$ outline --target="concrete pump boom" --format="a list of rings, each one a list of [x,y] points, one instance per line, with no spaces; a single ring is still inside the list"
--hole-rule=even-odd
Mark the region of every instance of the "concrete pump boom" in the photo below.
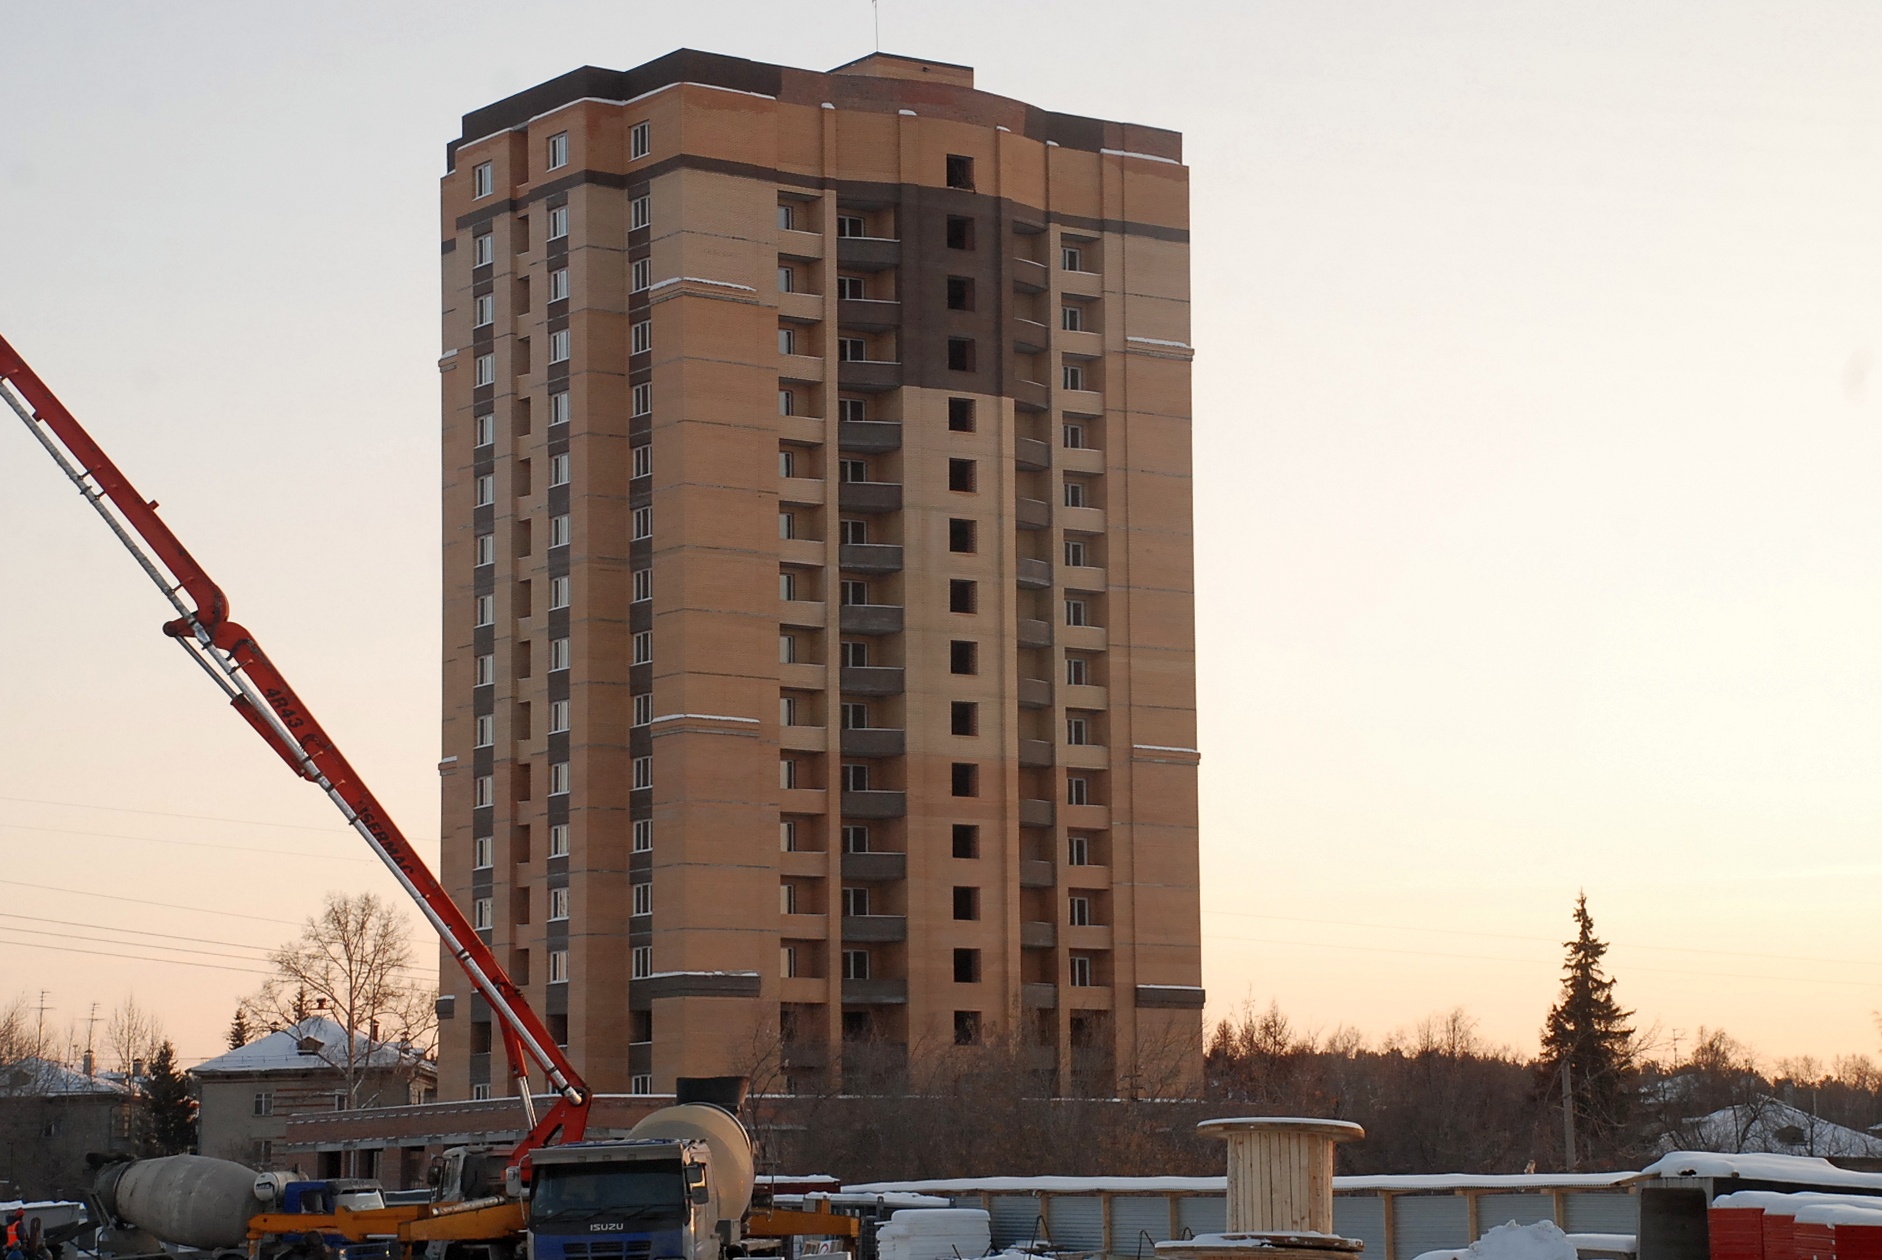
[[[235,709],[297,775],[318,785],[392,872],[458,960],[478,994],[487,1000],[502,1032],[510,1069],[531,1129],[511,1154],[512,1163],[534,1148],[583,1138],[592,1094],[497,959],[320,725],[245,628],[229,619],[228,599],[158,516],[156,501],[145,500],[6,340],[0,336],[0,393],[180,614],[161,629],[178,641],[225,695]],[[559,1098],[538,1118],[530,1091],[528,1062],[534,1060]]]

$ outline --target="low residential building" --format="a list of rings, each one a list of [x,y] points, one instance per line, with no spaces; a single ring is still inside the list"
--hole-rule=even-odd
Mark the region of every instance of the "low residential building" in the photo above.
[[[81,1195],[89,1185],[87,1153],[134,1153],[138,1148],[138,1100],[132,1088],[114,1075],[89,1073],[38,1057],[0,1066],[0,1192],[32,1199],[69,1198]]]
[[[199,1148],[201,1153],[262,1169],[279,1167],[317,1173],[305,1152],[297,1157],[278,1149],[291,1116],[404,1106],[424,1101],[435,1091],[435,1068],[427,1057],[408,1046],[355,1037],[350,1057],[347,1052],[347,1034],[340,1025],[323,1017],[311,1017],[192,1068],[199,1097]],[[347,1170],[370,1177],[372,1168]]]

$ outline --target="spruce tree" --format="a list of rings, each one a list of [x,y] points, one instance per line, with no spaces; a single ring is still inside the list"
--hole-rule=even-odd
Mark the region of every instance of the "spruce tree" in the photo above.
[[[148,1143],[153,1154],[161,1155],[188,1153],[195,1148],[197,1128],[197,1101],[190,1095],[187,1077],[178,1070],[174,1045],[166,1039],[150,1061],[144,1084],[144,1096],[150,1119]]]
[[[1536,1080],[1542,1103],[1560,1115],[1565,1105],[1573,1112],[1576,1151],[1566,1153],[1571,1163],[1603,1163],[1624,1152],[1631,1116],[1637,1064],[1633,1030],[1627,1022],[1634,1012],[1623,1010],[1613,998],[1614,982],[1600,966],[1609,946],[1595,935],[1584,892],[1578,895],[1574,916],[1578,929],[1576,938],[1567,943],[1562,994],[1546,1019]],[[1564,1102],[1562,1080],[1566,1071],[1570,1085],[1568,1102]]]
[[[253,1039],[253,1031],[249,1023],[245,1007],[238,1005],[235,1011],[229,1028],[226,1034],[227,1043],[230,1050],[240,1049]]]

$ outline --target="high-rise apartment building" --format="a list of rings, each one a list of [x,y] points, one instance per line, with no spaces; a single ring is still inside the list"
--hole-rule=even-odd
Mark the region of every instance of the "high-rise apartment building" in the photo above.
[[[785,1089],[841,1081],[933,1046],[983,1042],[1013,1047],[1060,1092],[1182,1084],[1199,1070],[1200,1003],[1190,453],[1187,178],[1175,132],[1058,114],[975,90],[971,69],[877,53],[824,74],[681,50],[625,73],[586,67],[467,115],[443,182],[444,878],[598,1090],[664,1092],[678,1075],[780,1069]],[[505,1079],[501,1037],[446,959],[441,1094],[480,1097]]]

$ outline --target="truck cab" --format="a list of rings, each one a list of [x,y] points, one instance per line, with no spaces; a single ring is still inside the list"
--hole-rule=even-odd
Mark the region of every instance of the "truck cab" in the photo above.
[[[625,1140],[575,1143],[536,1150],[530,1154],[527,1230],[530,1260],[721,1260],[728,1237],[709,1216],[714,1199],[709,1184],[710,1153],[704,1140],[631,1138]]]

